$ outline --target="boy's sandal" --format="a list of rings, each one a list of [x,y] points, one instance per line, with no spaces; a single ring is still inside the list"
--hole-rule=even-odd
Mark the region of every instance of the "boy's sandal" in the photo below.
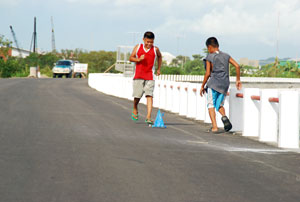
[[[145,122],[145,123],[153,125],[154,121],[150,119],[146,119]]]
[[[231,130],[232,129],[232,125],[229,120],[227,116],[223,116],[221,119],[224,125],[224,130],[227,132]]]
[[[212,128],[208,129],[205,131],[208,133],[218,134],[222,133],[222,132],[218,130],[219,131],[212,131]]]
[[[137,121],[138,119],[138,113],[136,114],[135,115],[132,111],[131,117],[133,121]]]

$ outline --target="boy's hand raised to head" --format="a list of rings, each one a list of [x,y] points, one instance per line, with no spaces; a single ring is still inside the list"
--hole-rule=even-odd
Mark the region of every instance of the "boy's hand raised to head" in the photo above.
[[[241,81],[236,81],[236,87],[239,91],[240,89],[241,91],[242,85]]]

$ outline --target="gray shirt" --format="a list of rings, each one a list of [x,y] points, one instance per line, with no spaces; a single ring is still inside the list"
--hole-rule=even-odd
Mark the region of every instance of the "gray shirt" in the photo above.
[[[229,74],[229,61],[231,57],[226,53],[219,51],[216,52],[211,54],[208,54],[205,60],[210,61],[212,65],[212,71],[210,77],[209,81],[208,79],[207,87],[213,89],[218,92],[223,94],[226,95],[230,85]]]

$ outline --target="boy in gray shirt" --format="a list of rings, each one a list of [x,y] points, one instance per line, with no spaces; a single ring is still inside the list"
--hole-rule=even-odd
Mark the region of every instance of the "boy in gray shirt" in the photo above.
[[[206,90],[205,86],[207,83],[207,105],[209,112],[210,117],[212,124],[212,128],[208,131],[213,132],[217,132],[218,130],[216,119],[216,115],[215,110],[219,112],[222,116],[222,121],[224,124],[224,130],[227,131],[231,130],[232,126],[230,122],[225,113],[224,103],[230,83],[229,76],[229,63],[236,67],[236,86],[239,91],[242,86],[240,79],[240,67],[237,62],[226,53],[220,51],[218,42],[215,37],[211,37],[207,39],[206,44],[209,53],[205,59],[206,73],[201,87],[200,94],[202,97]]]

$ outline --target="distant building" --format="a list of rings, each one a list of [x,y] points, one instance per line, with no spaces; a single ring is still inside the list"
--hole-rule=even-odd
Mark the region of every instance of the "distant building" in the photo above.
[[[22,49],[18,50],[17,48],[13,47],[9,49],[8,52],[8,56],[17,57],[19,57],[20,56],[19,51],[21,52],[22,56],[22,58],[25,58],[29,56],[31,52],[27,50]],[[0,53],[0,59],[5,59],[5,55],[4,57],[3,53]]]
[[[279,62],[279,65],[282,66],[287,66],[287,65],[292,67],[296,67],[300,68],[300,59],[290,59],[288,60],[283,60]]]
[[[164,61],[168,64],[166,65],[170,65],[172,61],[172,60],[176,58],[175,56],[168,52],[162,52],[163,61]]]
[[[247,58],[241,58],[239,62],[240,62],[240,65],[251,66],[255,67],[259,67],[259,60],[250,60]]]

